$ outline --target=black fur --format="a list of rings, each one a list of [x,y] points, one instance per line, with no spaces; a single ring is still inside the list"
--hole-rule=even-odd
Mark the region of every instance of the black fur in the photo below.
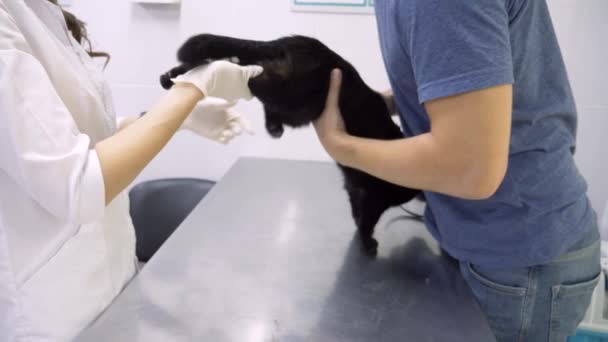
[[[339,103],[347,132],[355,136],[387,140],[403,138],[401,130],[392,120],[383,97],[368,87],[353,66],[316,39],[302,36],[292,36],[266,42],[245,40],[205,34],[192,37],[179,49],[178,58],[182,64],[161,76],[161,83],[166,90],[172,86],[171,79],[195,67],[215,60],[236,57],[241,65],[257,64],[264,67],[264,72],[259,76],[250,80],[249,85],[252,92],[264,105],[267,132],[275,138],[282,137],[284,126],[297,127],[306,125],[318,118],[323,110],[328,90],[330,72],[335,68],[342,69],[343,79]],[[376,256],[378,243],[373,237],[374,228],[382,213],[389,208],[409,201],[417,195],[419,191],[394,185],[357,170],[339,164],[344,176],[344,187],[348,193],[354,219],[365,251]]]

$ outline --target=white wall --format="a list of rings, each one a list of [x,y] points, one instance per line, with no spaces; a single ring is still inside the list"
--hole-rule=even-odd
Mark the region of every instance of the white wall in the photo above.
[[[317,37],[353,63],[372,87],[384,90],[388,85],[380,54],[374,17],[370,15],[345,15],[294,13],[289,10],[289,0],[182,0],[182,7],[136,5],[127,0],[73,0],[72,10],[89,22],[89,29],[100,47],[114,55],[106,74],[112,83],[119,115],[132,115],[144,110],[163,93],[157,81],[158,75],[174,65],[176,48],[190,35],[205,32],[263,40],[296,33]],[[548,0],[566,61],[580,112],[579,146],[577,160],[590,185],[590,196],[596,209],[602,212],[608,198],[608,157],[604,150],[607,145],[603,133],[608,127],[608,87],[604,84],[608,78],[608,46],[604,37],[608,32],[608,0]],[[256,101],[239,105],[238,109],[252,120],[258,132],[256,136],[242,138],[227,147],[204,141],[187,133],[180,134],[141,175],[140,180],[161,177],[188,176],[218,179],[239,155],[247,155],[322,160],[328,160],[310,129],[288,131],[280,141],[271,140],[264,131],[261,106]]]

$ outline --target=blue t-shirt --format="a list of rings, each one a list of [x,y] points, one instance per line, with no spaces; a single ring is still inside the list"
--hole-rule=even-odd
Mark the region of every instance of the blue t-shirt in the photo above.
[[[376,0],[376,13],[382,52],[405,133],[411,136],[430,131],[430,121],[422,103],[434,99],[504,84],[513,84],[513,108],[509,163],[505,178],[498,190],[490,199],[478,201],[466,200],[426,191],[427,205],[425,216],[428,228],[444,249],[455,258],[488,267],[522,267],[545,263],[565,252],[594,227],[595,216],[586,194],[586,183],[576,166],[573,158],[577,120],[576,109],[564,64],[545,0]]]

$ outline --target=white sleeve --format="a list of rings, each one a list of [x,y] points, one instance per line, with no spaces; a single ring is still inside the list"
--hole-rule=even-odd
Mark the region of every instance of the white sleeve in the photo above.
[[[19,319],[19,304],[17,301],[18,296],[17,289],[17,282],[13,271],[10,262],[9,250],[6,239],[6,233],[0,220],[0,341],[18,341],[19,337],[18,332],[23,330],[22,323]]]
[[[41,206],[56,217],[80,223],[87,223],[102,218],[105,208],[105,194],[103,178],[97,154],[91,149],[89,136],[80,133],[72,116],[56,92],[45,70],[36,58],[30,54],[27,44],[3,6],[0,7],[0,171],[5,173],[20,186]]]

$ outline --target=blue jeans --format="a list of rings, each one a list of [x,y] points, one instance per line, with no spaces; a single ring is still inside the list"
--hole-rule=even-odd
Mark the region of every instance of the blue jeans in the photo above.
[[[596,226],[568,253],[544,265],[513,269],[488,269],[465,262],[460,263],[461,272],[485,314],[498,342],[521,342],[525,341],[536,342],[565,342],[569,336],[574,335],[577,327],[583,319],[592,295],[601,275],[599,234]]]

